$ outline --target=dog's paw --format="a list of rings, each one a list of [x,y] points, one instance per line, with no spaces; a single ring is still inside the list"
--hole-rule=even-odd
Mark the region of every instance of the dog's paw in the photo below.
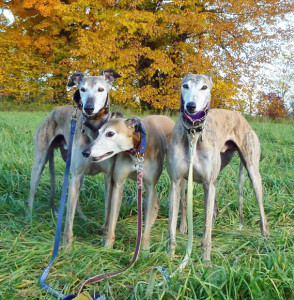
[[[70,250],[71,252],[72,248],[73,237],[69,235],[64,235],[63,238],[63,245],[65,249],[65,251],[69,252]]]
[[[187,234],[187,223],[185,222],[182,223],[182,221],[179,228],[180,233],[185,234]]]
[[[32,217],[30,213],[27,213],[25,219],[27,222],[31,222],[32,221]]]
[[[106,238],[104,242],[104,247],[109,248],[113,248],[114,240],[116,239],[112,238]]]
[[[73,250],[72,243],[68,243],[70,244],[64,244],[63,251],[66,253],[68,253],[72,251]]]
[[[150,243],[150,238],[144,238],[143,236],[142,250],[146,251],[150,249],[151,241]]]

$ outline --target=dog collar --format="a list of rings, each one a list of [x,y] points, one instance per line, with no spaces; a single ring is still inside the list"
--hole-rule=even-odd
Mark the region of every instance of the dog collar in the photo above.
[[[184,108],[184,101],[182,95],[181,96],[181,100],[180,115],[180,119],[184,127],[189,131],[193,129],[197,132],[202,132],[204,128],[204,124],[210,107],[210,102],[208,102],[204,110],[203,111],[199,111],[195,114],[192,115],[186,112]]]
[[[107,118],[102,122],[96,126],[95,126],[88,122],[84,115],[83,116],[83,125],[84,125],[94,132],[100,131],[99,130],[107,121],[108,123],[108,121],[110,117],[110,113],[108,112]]]
[[[140,140],[135,146],[135,147],[129,150],[125,151],[127,153],[133,156],[134,156],[138,154],[144,154],[146,150],[146,136],[147,136],[145,127],[141,121],[140,123],[139,129],[140,135]]]

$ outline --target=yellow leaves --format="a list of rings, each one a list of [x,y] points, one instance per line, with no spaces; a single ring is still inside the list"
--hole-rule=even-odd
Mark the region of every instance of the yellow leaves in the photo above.
[[[16,17],[15,22],[10,28],[5,28],[6,40],[0,33],[0,62],[3,66],[0,75],[0,84],[7,84],[9,79],[9,92],[19,99],[34,99],[39,92],[41,98],[49,98],[55,101],[66,97],[66,79],[69,73],[75,71],[87,71],[93,75],[98,75],[103,68],[111,67],[124,75],[118,82],[120,87],[113,95],[116,101],[125,105],[137,105],[138,99],[151,107],[162,109],[168,108],[177,109],[180,101],[179,88],[181,79],[187,72],[214,73],[213,107],[242,107],[242,101],[236,98],[238,81],[242,75],[242,70],[247,70],[247,64],[241,56],[244,44],[266,38],[274,39],[274,35],[269,36],[259,28],[253,33],[244,25],[248,23],[259,24],[261,15],[268,22],[273,22],[269,14],[273,14],[273,0],[247,1],[242,0],[214,1],[186,0],[182,1],[112,0],[21,0],[6,2],[6,6],[10,8]],[[284,6],[276,9],[281,12],[290,10],[291,6],[285,2]],[[227,75],[220,78],[219,73]],[[7,41],[8,35],[13,41]]]
[[[216,108],[236,109],[236,104],[243,104],[239,102],[242,99],[238,99],[234,98],[234,96],[237,92],[237,87],[230,81],[228,79],[215,76],[212,77],[213,82],[212,99],[211,107]],[[239,105],[238,108],[241,109],[243,105]]]
[[[47,54],[51,52],[52,48],[52,40],[49,40],[48,38],[41,36],[34,42],[34,46],[38,49],[41,54]]]
[[[51,16],[54,11],[58,8],[60,7],[61,3],[59,0],[24,0],[23,3],[23,7],[26,9],[34,9],[38,11],[42,16],[47,17]]]

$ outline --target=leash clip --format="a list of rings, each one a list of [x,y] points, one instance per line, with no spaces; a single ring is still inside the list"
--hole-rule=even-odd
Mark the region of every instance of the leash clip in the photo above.
[[[142,171],[143,169],[144,158],[144,154],[141,154],[141,156],[138,152],[136,158],[137,159],[138,167],[138,171]]]
[[[74,105],[74,109],[72,113],[72,119],[76,119],[75,120],[77,119],[77,114],[78,106],[76,105]]]
[[[193,145],[194,140],[196,133],[196,129],[192,128],[190,129],[189,130],[189,134],[191,138],[190,143],[191,148]]]

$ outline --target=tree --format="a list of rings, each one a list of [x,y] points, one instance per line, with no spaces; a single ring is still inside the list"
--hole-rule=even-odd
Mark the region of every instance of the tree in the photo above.
[[[289,116],[293,118],[294,116],[294,99],[292,98],[289,103],[290,104],[289,115]]]
[[[285,106],[284,99],[278,95],[274,93],[270,93],[265,95],[263,95],[257,105],[258,113],[258,115],[268,117],[272,119],[281,118],[286,118],[287,116],[287,110]]]
[[[275,24],[277,18],[293,10],[294,4],[286,0],[277,1],[271,0],[250,1],[240,0],[215,1],[189,0],[182,1],[144,0],[12,0],[0,0],[0,6],[11,10],[15,18],[15,22],[11,26],[3,25],[0,34],[0,48],[1,62],[5,65],[0,77],[0,86],[10,85],[9,92],[19,101],[39,97],[56,101],[66,97],[66,82],[69,75],[76,70],[95,75],[105,68],[112,67],[122,74],[123,78],[117,81],[120,87],[113,96],[117,102],[132,105],[139,99],[142,105],[159,109],[169,108],[174,109],[179,107],[180,80],[187,72],[212,73],[214,82],[213,107],[220,107],[244,109],[244,103],[236,96],[241,88],[242,70],[247,69],[254,59],[266,60],[270,58],[268,49],[255,49],[252,45],[261,41],[287,37],[288,31],[267,32],[268,26]],[[11,36],[12,40],[6,41]],[[271,53],[277,49],[271,49]]]

